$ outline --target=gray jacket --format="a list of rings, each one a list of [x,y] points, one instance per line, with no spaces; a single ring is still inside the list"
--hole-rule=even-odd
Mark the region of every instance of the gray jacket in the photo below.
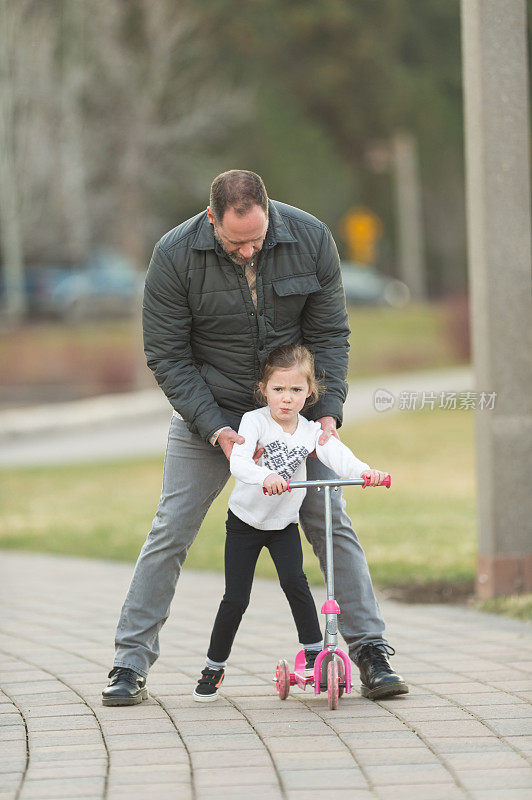
[[[147,272],[143,306],[144,346],[148,364],[173,407],[182,415],[190,429],[207,441],[215,431],[226,425],[237,428],[242,414],[256,407],[253,390],[266,354],[279,345],[293,342],[304,343],[314,354],[317,374],[323,377],[327,391],[305,414],[310,420],[330,415],[342,423],[342,407],[345,400],[349,329],[337,250],[328,227],[313,216],[291,206],[269,200],[269,226],[258,261],[257,274],[257,309],[253,304],[244,271],[227,258],[215,239],[205,211],[177,226],[157,243]]]

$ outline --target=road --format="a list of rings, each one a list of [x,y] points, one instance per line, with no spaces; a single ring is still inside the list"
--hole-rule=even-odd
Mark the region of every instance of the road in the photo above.
[[[154,389],[125,395],[116,395],[18,410],[0,412],[0,468],[54,465],[164,455],[171,409],[160,390]],[[408,413],[400,410],[400,393],[417,394],[419,402],[423,392],[440,393],[468,391],[472,389],[473,379],[470,368],[456,368],[447,370],[385,375],[351,384],[344,410],[344,423],[355,422],[393,413]],[[374,397],[377,390],[387,409],[379,412],[375,408]]]

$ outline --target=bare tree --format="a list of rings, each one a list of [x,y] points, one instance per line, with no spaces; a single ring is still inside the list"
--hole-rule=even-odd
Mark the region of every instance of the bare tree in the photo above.
[[[56,91],[55,52],[57,41],[57,30],[51,6],[31,0],[0,0],[0,242],[5,290],[3,313],[12,321],[21,321],[28,307],[25,286],[25,260],[37,253],[42,254],[53,241],[57,250],[57,234],[61,229],[60,206],[57,189],[58,163],[57,126],[55,120]]]
[[[249,98],[235,88],[222,85],[217,76],[207,72],[202,52],[201,21],[189,3],[161,0],[157,3],[142,0],[126,3],[101,0],[93,6],[91,39],[95,46],[93,68],[104,80],[93,85],[102,87],[102,93],[93,97],[106,121],[105,127],[97,130],[97,114],[93,118],[92,146],[99,154],[106,153],[112,171],[101,176],[100,191],[92,197],[99,203],[93,210],[104,236],[110,236],[104,229],[111,218],[117,245],[138,264],[145,263],[154,215],[154,198],[158,193],[187,192],[193,175],[198,181],[197,166],[193,156],[201,149],[206,150],[248,112]]]
[[[24,256],[22,240],[21,207],[21,190],[17,177],[17,163],[21,157],[19,132],[27,106],[27,100],[21,93],[23,76],[19,49],[17,43],[21,41],[21,32],[26,3],[17,4],[4,0],[0,0],[0,240],[3,263],[4,295],[4,310],[9,319],[16,321],[24,315],[26,308],[26,300],[24,276]]]
[[[89,202],[95,235],[126,253],[137,267],[145,266],[154,241],[163,231],[160,211],[165,202],[158,199],[193,193],[204,198],[208,180],[201,170],[208,150],[249,112],[249,98],[233,86],[223,85],[217,76],[208,70],[202,49],[205,45],[199,17],[192,2],[135,0],[125,3],[118,0],[94,0],[86,24],[87,88],[88,116],[85,141],[91,169],[91,191]],[[142,334],[138,331],[137,385],[152,383],[142,351]]]
[[[84,124],[86,120],[83,105],[83,94],[86,82],[85,55],[85,25],[87,6],[84,0],[67,0],[61,4],[62,8],[60,27],[60,72],[61,124],[60,128],[61,172],[64,202],[63,208],[69,234],[68,239],[70,256],[75,259],[84,258],[90,245],[90,222],[86,192],[87,172],[84,148]]]
[[[15,320],[25,314],[24,259],[41,261],[45,258],[79,260],[97,243],[115,244],[139,265],[144,264],[152,240],[161,229],[160,210],[169,196],[204,193],[211,148],[249,111],[250,100],[234,87],[228,87],[209,71],[203,56],[204,39],[200,19],[191,0],[127,0],[57,0],[45,4],[32,0],[0,0],[0,239],[6,295],[6,312]]]

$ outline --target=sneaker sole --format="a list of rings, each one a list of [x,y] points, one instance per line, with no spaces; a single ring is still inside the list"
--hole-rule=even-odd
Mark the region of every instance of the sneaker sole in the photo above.
[[[139,704],[149,698],[149,692],[145,687],[138,695],[131,697],[102,697],[102,704],[105,706],[127,706]]]
[[[193,696],[193,700],[197,702],[212,702],[218,700],[219,696],[217,692],[211,695],[198,695],[194,690]]]
[[[389,686],[383,685],[372,690],[364,685],[360,685],[360,691],[362,696],[371,700],[379,699],[385,697],[389,697],[409,693],[409,689],[406,683],[399,683]]]

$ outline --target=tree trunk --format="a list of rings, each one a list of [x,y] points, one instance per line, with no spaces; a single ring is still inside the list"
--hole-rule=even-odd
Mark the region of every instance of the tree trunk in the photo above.
[[[25,288],[24,259],[20,213],[20,189],[16,176],[17,147],[16,126],[16,81],[14,75],[15,49],[18,45],[18,38],[20,23],[20,11],[6,0],[0,0],[0,101],[0,244],[3,266],[4,300],[4,312],[10,321],[17,322],[23,318],[27,309],[27,300]]]

